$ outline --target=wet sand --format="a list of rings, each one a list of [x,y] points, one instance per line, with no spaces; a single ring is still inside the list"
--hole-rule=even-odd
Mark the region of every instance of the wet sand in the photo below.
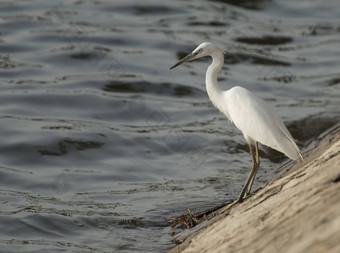
[[[216,217],[214,221],[207,221],[210,225],[204,229],[192,235],[181,244],[170,251],[170,253],[185,252],[303,252],[340,252],[340,212],[340,192],[340,123],[334,127],[317,137],[304,151],[305,161],[300,164],[286,164],[287,170],[280,176],[270,182],[248,199],[234,207],[223,217]],[[183,234],[177,236],[178,241]],[[200,224],[201,227],[207,224]]]

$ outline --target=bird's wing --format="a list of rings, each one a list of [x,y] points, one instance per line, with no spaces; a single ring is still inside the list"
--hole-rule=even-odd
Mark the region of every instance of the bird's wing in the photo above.
[[[281,120],[274,112],[265,101],[262,100],[246,89],[238,86],[224,92],[225,108],[223,108],[223,112],[227,115],[229,119],[233,121],[236,127],[240,129],[244,135],[246,139],[251,139],[258,142],[275,149],[285,154],[292,159],[297,160],[301,160],[301,154],[290,133]]]

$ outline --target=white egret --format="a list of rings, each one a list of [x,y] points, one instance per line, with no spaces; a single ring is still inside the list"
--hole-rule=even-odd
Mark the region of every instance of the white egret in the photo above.
[[[281,120],[273,111],[265,101],[256,96],[247,89],[237,86],[225,91],[221,90],[217,81],[217,75],[224,63],[224,52],[216,46],[209,42],[205,42],[200,45],[191,53],[183,58],[169,69],[172,69],[181,64],[187,62],[203,57],[208,56],[212,56],[212,62],[207,69],[205,79],[207,92],[210,99],[216,108],[224,114],[243,133],[244,137],[249,145],[250,152],[252,157],[252,168],[245,184],[237,200],[225,208],[222,212],[228,209],[235,204],[244,200],[250,193],[252,185],[260,164],[258,149],[258,142],[270,147],[283,153],[290,158],[294,160],[298,160],[302,161],[303,158],[300,151],[290,133]],[[255,152],[254,154],[253,142],[255,147]]]

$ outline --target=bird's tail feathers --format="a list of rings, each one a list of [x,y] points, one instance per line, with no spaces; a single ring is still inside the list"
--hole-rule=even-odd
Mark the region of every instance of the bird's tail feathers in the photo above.
[[[285,140],[281,140],[280,144],[282,150],[278,150],[284,153],[286,155],[293,160],[299,161],[301,162],[303,161],[303,157],[300,150],[299,149],[294,140],[290,134],[288,135],[283,131],[282,131],[286,137]],[[285,143],[282,143],[283,142]],[[282,145],[283,144],[285,145]]]

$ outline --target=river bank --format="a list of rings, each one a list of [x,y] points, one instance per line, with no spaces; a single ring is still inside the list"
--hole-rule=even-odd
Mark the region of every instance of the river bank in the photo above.
[[[214,217],[215,221],[206,221],[212,224],[188,237],[184,242],[170,251],[170,253],[185,252],[292,252],[340,252],[340,212],[340,128],[339,124],[317,137],[304,151],[305,161],[300,164],[287,163],[283,173],[242,203],[237,205],[224,217]],[[200,226],[207,226],[201,223]]]

